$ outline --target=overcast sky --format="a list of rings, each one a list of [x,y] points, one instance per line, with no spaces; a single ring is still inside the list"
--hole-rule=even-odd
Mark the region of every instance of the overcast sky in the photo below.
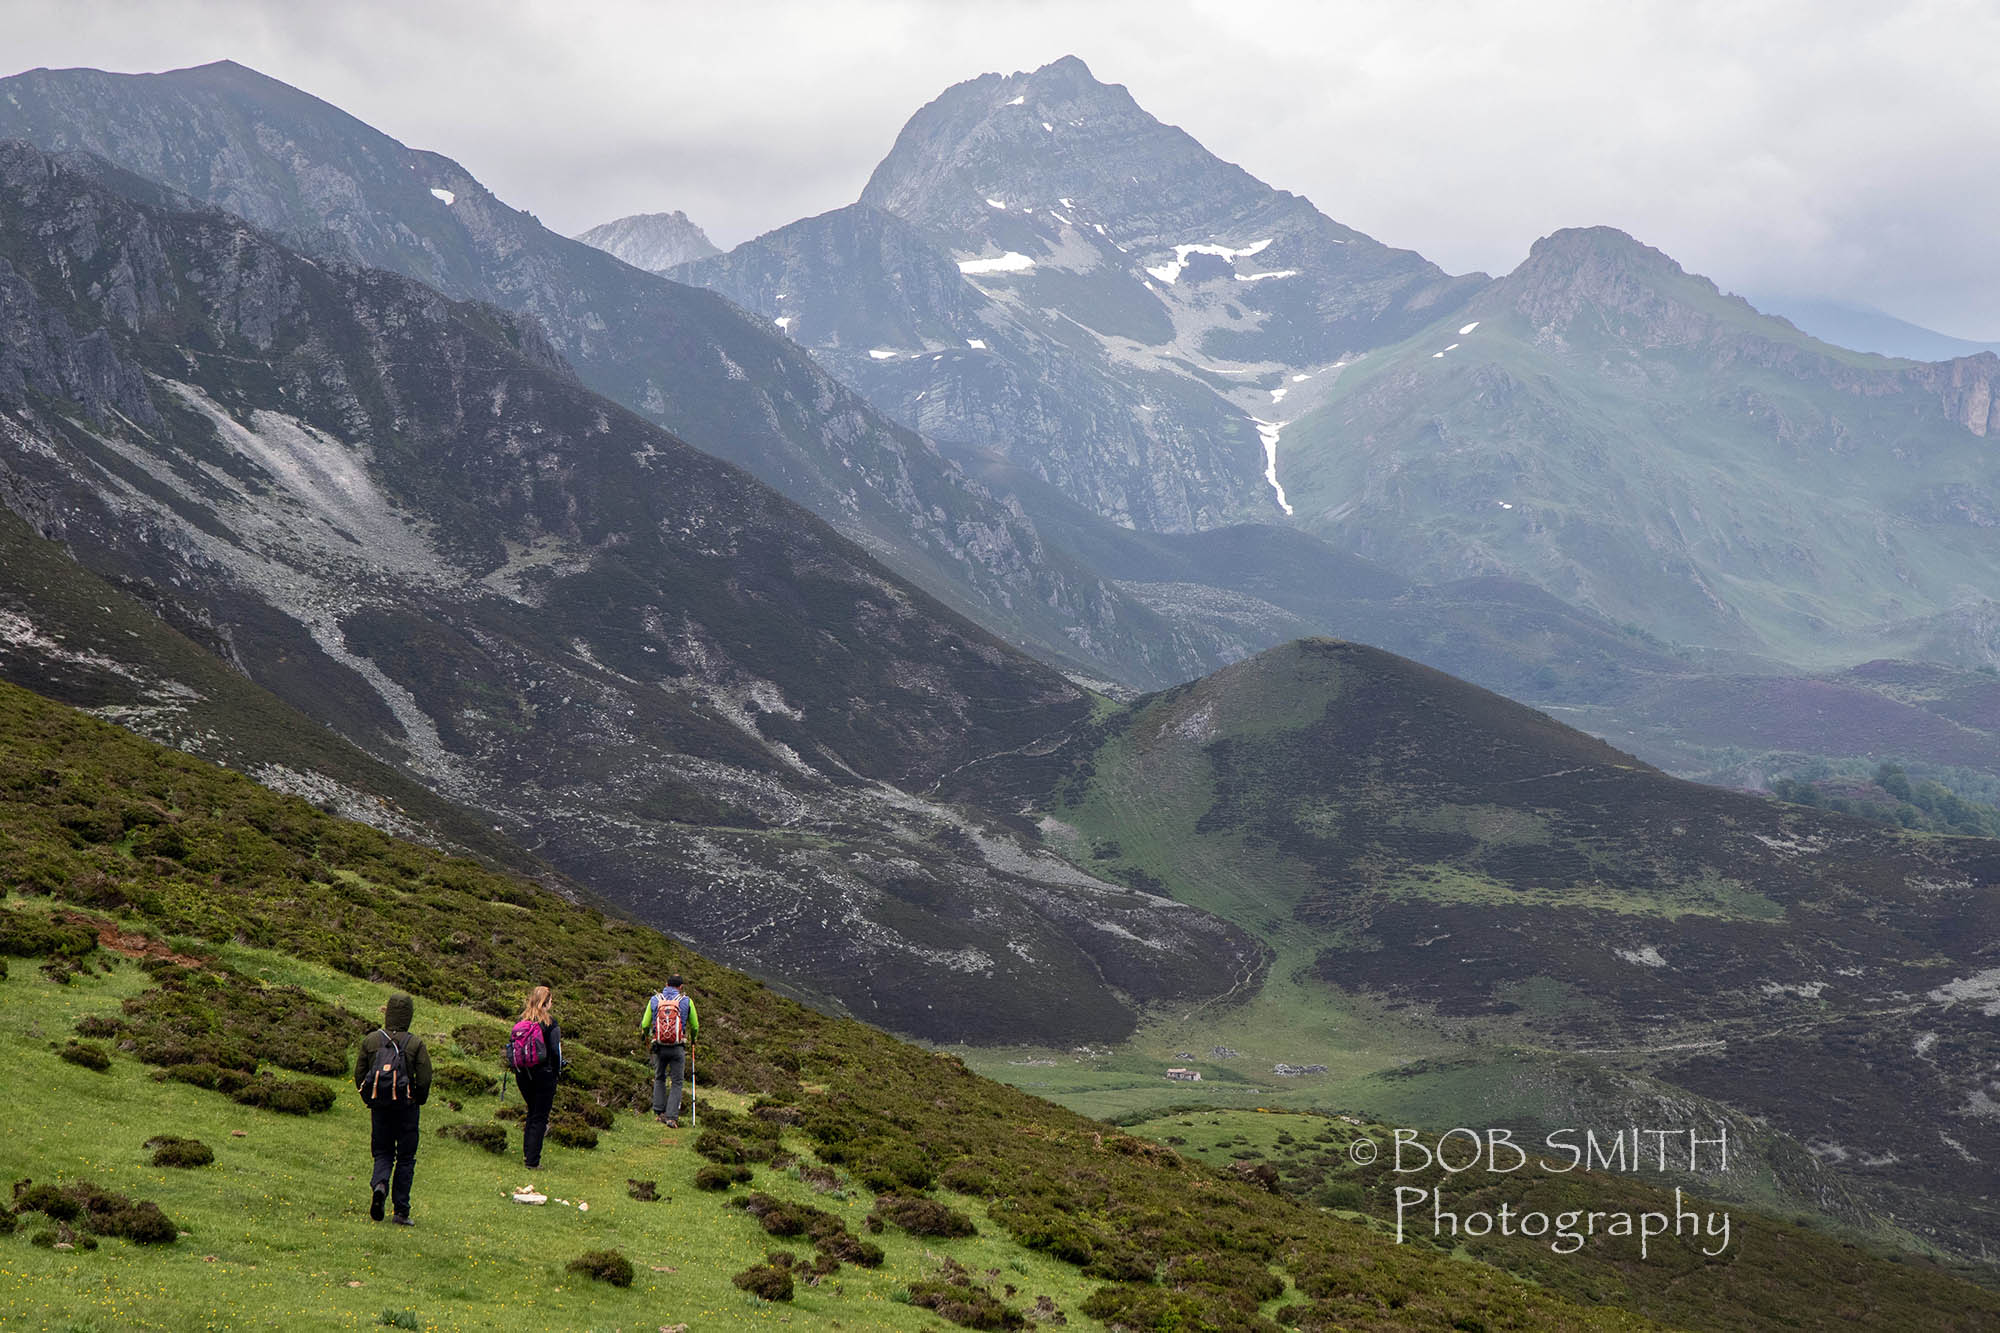
[[[2000,78],[2000,4],[1961,0],[1902,3],[1563,0],[1502,3],[1209,0],[936,0],[473,2],[250,3],[238,0],[0,0],[0,63],[151,71],[230,57],[327,99],[409,144],[454,156],[503,198],[568,233],[632,211],[683,208],[722,246],[852,201],[908,116],[949,84],[989,71],[1013,72],[1076,53],[1101,80],[1126,84],[1142,106],[1272,184],[1304,194],[1334,218],[1458,271],[1511,269],[1537,236],[1567,225],[1615,224],[1741,293],[1798,293],[1871,306],[1958,336],[2000,340]]]

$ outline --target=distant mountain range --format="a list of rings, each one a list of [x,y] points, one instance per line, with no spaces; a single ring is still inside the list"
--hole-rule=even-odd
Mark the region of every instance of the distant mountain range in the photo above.
[[[1813,337],[1838,346],[1890,357],[1924,361],[1943,361],[1987,352],[2000,354],[2000,343],[1983,343],[1942,334],[1877,310],[1807,296],[1753,295],[1748,298],[1758,310],[1784,318]]]

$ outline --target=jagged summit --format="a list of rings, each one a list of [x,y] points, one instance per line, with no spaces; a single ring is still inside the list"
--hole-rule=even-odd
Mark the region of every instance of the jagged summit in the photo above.
[[[594,227],[574,238],[611,254],[625,262],[649,272],[662,273],[678,265],[721,253],[700,227],[689,219],[683,211],[632,214]]]

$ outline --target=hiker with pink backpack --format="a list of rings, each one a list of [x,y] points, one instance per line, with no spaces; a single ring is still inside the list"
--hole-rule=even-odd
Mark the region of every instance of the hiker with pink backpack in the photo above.
[[[507,1068],[513,1072],[526,1106],[523,1134],[524,1165],[531,1170],[539,1168],[543,1144],[563,1064],[560,1027],[553,1017],[552,993],[547,985],[532,988],[520,1018],[511,1030],[505,1059]]]
[[[642,1036],[649,1038],[654,1070],[652,1105],[656,1120],[670,1128],[678,1128],[684,1075],[691,1070],[690,1057],[699,1021],[692,998],[682,990],[683,978],[677,974],[668,977],[666,988],[649,998],[641,1023]]]

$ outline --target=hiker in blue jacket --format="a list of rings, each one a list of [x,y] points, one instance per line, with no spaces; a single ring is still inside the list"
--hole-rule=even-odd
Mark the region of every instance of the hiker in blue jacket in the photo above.
[[[698,1017],[691,997],[682,991],[683,979],[676,974],[669,976],[665,989],[649,998],[641,1023],[642,1036],[650,1042],[654,1071],[652,1104],[656,1120],[670,1128],[678,1128],[684,1074],[698,1026]]]
[[[419,1141],[420,1107],[427,1101],[432,1081],[431,1059],[424,1041],[410,1032],[414,1010],[413,997],[399,992],[386,1001],[383,1025],[363,1039],[355,1071],[355,1084],[371,1111],[371,1150],[374,1161],[371,1189],[370,1217],[377,1222],[383,1220],[385,1199],[393,1194],[394,1220],[397,1225],[411,1226],[410,1203],[415,1154]]]
[[[524,1165],[531,1170],[539,1168],[543,1143],[563,1064],[560,1027],[553,1017],[552,993],[546,985],[532,988],[520,1017],[509,1038],[508,1067],[512,1069],[526,1107],[523,1134]]]

